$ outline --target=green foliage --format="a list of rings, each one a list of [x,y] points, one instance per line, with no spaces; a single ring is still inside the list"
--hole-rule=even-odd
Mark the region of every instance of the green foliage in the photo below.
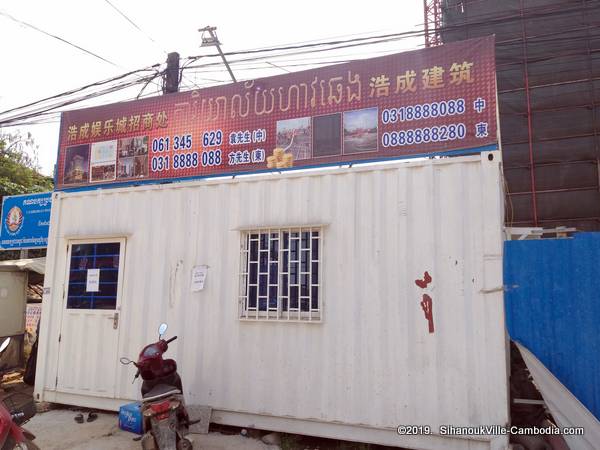
[[[4,134],[0,132],[0,206],[2,201],[2,197],[6,195],[15,195],[39,192],[45,192],[53,190],[53,179],[39,173],[40,168],[37,159],[37,147],[30,133],[25,136],[19,133],[11,134]],[[0,260],[19,259],[20,251],[0,251]],[[36,257],[45,256],[46,249],[29,250],[29,257]]]
[[[39,173],[40,168],[37,161],[37,147],[30,133],[24,136],[19,133],[14,134],[0,134],[0,199],[5,195],[13,195],[49,191],[53,189],[53,179]]]

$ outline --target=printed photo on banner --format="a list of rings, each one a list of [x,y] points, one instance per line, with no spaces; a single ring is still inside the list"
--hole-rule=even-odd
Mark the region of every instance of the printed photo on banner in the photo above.
[[[342,151],[341,115],[337,113],[335,114],[316,116],[313,119],[313,156],[317,157],[334,156],[341,155]]]
[[[89,175],[89,161],[90,145],[88,144],[67,147],[65,151],[64,172],[64,184],[78,184],[87,182]]]
[[[378,107],[370,108],[344,112],[343,117],[343,134],[344,154],[348,154],[377,151],[378,147]]]
[[[146,155],[148,154],[148,136],[139,136],[137,137],[126,138],[118,140],[119,156],[120,158],[137,156]]]
[[[134,177],[138,178],[147,177],[148,175],[148,156],[146,155],[144,156],[139,156],[135,157],[134,166]]]
[[[492,35],[448,44],[442,49],[424,49],[346,62],[295,73],[288,73],[237,83],[230,83],[190,92],[114,104],[95,108],[62,112],[59,151],[59,168],[56,179],[56,190],[88,187],[93,189],[178,179],[230,176],[244,173],[305,168],[331,164],[349,164],[450,152],[476,151],[498,147],[495,59],[495,41]],[[110,140],[117,141],[116,155],[104,160],[91,152],[91,143]]]
[[[286,152],[290,152],[293,156],[293,161],[297,160],[308,159],[312,157],[312,129],[310,117],[299,118],[277,121],[276,129],[277,137],[276,147],[281,148]]]
[[[138,136],[136,137],[126,138],[118,140],[118,162],[117,177],[120,179],[147,177],[148,173],[148,136]]]
[[[118,164],[118,170],[117,175],[119,179],[128,178],[134,178],[134,157],[129,157],[125,158],[119,157]]]
[[[90,177],[90,182],[114,181],[116,177],[116,166],[117,144],[116,139],[111,141],[107,141],[94,143],[91,144]]]

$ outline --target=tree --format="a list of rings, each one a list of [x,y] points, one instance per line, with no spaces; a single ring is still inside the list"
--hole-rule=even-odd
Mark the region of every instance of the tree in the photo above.
[[[0,205],[4,195],[14,195],[49,191],[53,190],[53,178],[39,174],[40,167],[37,158],[37,146],[29,132],[25,136],[19,133],[10,134],[0,133]],[[0,260],[13,259],[19,258],[19,251],[0,251]],[[45,256],[45,249],[30,251],[30,257]]]
[[[52,177],[45,176],[39,173],[40,169],[37,158],[37,147],[30,133],[24,136],[20,133],[8,134],[0,134],[0,200],[5,195],[13,195],[49,191],[53,189],[53,181]]]

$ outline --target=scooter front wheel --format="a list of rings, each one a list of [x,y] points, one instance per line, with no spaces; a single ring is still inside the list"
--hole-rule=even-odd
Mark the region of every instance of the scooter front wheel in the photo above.
[[[181,438],[177,444],[177,450],[193,450],[193,443],[187,438]]]
[[[157,444],[154,437],[151,432],[146,432],[142,437],[141,442],[141,446],[143,450],[157,450],[158,448]]]
[[[14,448],[14,450],[41,450],[38,446],[28,439],[26,439],[22,442],[17,444]]]

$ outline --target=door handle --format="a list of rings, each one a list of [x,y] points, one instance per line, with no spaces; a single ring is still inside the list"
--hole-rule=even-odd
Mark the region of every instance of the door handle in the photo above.
[[[112,317],[108,317],[106,318],[113,321],[113,329],[117,329],[118,327],[119,319],[119,315],[118,311],[115,311],[113,316]]]

